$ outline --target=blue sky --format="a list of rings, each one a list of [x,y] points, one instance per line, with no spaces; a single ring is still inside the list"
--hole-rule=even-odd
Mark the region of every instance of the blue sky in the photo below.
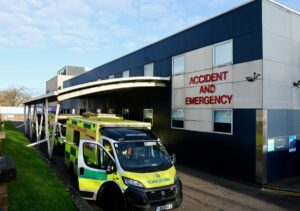
[[[208,18],[219,14],[246,1],[247,0],[190,0],[186,1],[178,0],[153,0],[149,1],[143,0],[0,0],[0,89],[15,87],[27,87],[32,95],[40,95],[44,93],[46,80],[54,76],[59,69],[66,65],[74,65],[83,66],[91,69],[144,46],[181,30]],[[279,0],[277,1],[300,12],[300,0]]]

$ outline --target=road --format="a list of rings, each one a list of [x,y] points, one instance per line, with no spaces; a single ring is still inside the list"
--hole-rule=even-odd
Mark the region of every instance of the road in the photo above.
[[[264,192],[258,187],[253,184],[246,184],[195,170],[194,168],[190,168],[183,165],[177,165],[176,167],[183,184],[183,191],[184,197],[182,205],[180,208],[176,209],[176,211],[187,211],[210,210],[228,210],[232,211],[237,210],[237,211],[244,210],[279,210],[300,210],[300,197],[295,197],[280,195],[274,193]],[[78,190],[77,183],[73,177],[68,173],[63,161],[63,156],[54,153],[53,158],[50,164],[52,168],[55,172],[64,182],[68,186],[67,189],[73,189],[73,198],[77,198],[77,204],[85,204],[80,210],[102,210],[94,203],[84,203],[80,200],[76,190]],[[40,145],[40,149],[45,148],[45,143]],[[22,123],[16,123],[16,125],[20,125]],[[21,132],[24,128],[20,128]]]

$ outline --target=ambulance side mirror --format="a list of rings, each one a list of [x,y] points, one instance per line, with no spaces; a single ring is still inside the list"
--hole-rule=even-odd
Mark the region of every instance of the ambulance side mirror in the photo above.
[[[109,174],[113,174],[111,173],[115,172],[116,168],[116,166],[114,162],[112,161],[107,165],[106,169],[106,173]]]
[[[173,153],[170,157],[174,165],[176,162],[176,155]]]

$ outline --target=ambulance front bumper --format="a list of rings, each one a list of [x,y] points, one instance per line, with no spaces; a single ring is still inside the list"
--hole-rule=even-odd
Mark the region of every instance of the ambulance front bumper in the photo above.
[[[143,210],[152,211],[168,209],[172,209],[180,206],[182,201],[182,184],[180,180],[177,180],[174,185],[157,188],[149,189],[132,187],[128,187],[125,192],[125,196],[126,200],[127,208],[137,210]]]

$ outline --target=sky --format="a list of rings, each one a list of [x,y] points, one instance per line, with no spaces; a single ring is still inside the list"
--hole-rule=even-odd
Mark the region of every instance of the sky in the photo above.
[[[0,0],[0,90],[15,87],[25,87],[34,96],[45,94],[46,81],[55,76],[58,70],[67,65],[81,66],[92,69],[133,51],[191,26],[241,4],[248,0],[152,0],[42,0]],[[277,0],[281,3],[295,10],[300,12],[300,0]]]

